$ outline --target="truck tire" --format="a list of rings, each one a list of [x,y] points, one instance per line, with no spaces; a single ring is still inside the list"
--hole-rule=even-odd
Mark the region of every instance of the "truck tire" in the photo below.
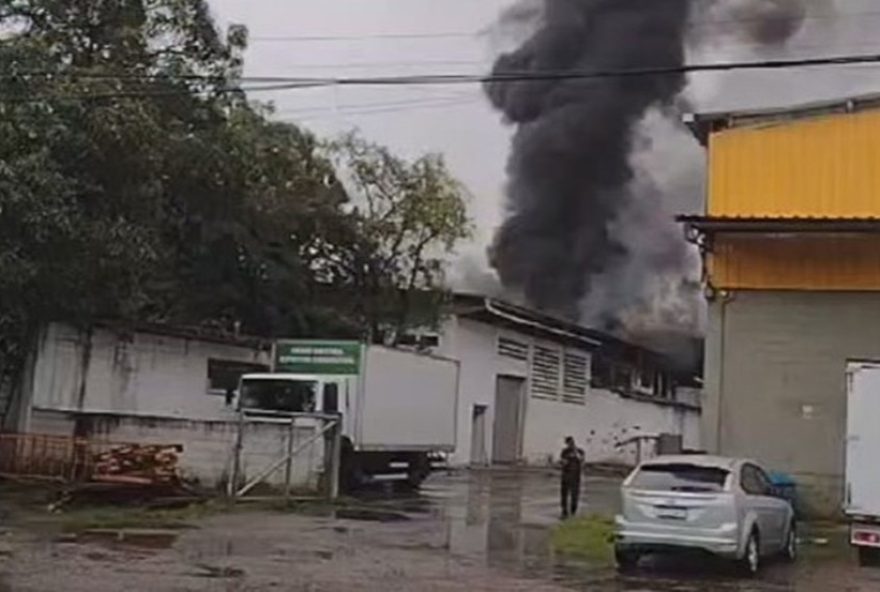
[[[414,490],[418,490],[424,481],[431,474],[431,467],[430,460],[427,454],[419,454],[412,458],[410,462],[409,474],[407,481],[410,488]]]
[[[858,555],[859,565],[862,567],[880,567],[880,549],[871,547],[858,547]]]

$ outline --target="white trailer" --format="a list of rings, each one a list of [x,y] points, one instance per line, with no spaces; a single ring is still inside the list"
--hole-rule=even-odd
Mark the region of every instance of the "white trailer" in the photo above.
[[[352,342],[301,340],[278,341],[275,347],[273,372],[265,374],[247,374],[242,377],[238,395],[238,408],[251,412],[269,411],[339,413],[343,425],[341,476],[342,487],[350,489],[366,482],[396,480],[417,487],[430,472],[432,459],[440,454],[453,452],[456,444],[459,367],[458,361],[407,351]]]
[[[859,560],[862,565],[880,565],[880,465],[877,458],[880,453],[880,361],[850,361],[847,366],[847,412],[845,512],[850,522],[850,542],[859,550]]]

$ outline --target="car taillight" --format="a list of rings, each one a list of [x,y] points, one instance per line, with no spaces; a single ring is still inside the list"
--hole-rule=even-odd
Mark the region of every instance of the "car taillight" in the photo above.
[[[853,542],[858,543],[873,545],[880,545],[880,533],[867,531],[855,531],[853,534]]]

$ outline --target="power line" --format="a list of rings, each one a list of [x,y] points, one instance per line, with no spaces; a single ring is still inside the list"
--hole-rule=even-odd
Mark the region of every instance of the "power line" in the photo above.
[[[340,35],[318,36],[257,36],[249,37],[250,42],[322,42],[371,40],[384,39],[391,40],[414,39],[436,39],[469,38],[479,37],[480,31],[472,32],[430,33],[386,33],[351,36]]]
[[[356,117],[388,113],[422,110],[462,107],[483,102],[478,96],[465,99],[440,100],[433,102],[426,102],[413,103],[408,105],[379,107],[355,110],[343,110],[310,114],[304,113],[302,117],[294,116],[282,118],[283,121],[290,121],[301,122],[340,117]]]
[[[467,32],[440,32],[382,33],[359,35],[264,35],[250,36],[248,41],[259,43],[283,43],[353,41],[423,39],[427,40],[436,39],[477,38],[486,34],[486,29]],[[807,14],[798,18],[786,19],[799,22],[833,21],[845,19],[880,17],[880,10],[868,10],[836,13],[818,14]],[[709,28],[719,26],[754,23],[761,23],[774,20],[764,16],[716,19],[697,19],[689,21],[685,26],[690,29]],[[618,12],[635,12],[637,11],[623,9]]]
[[[170,89],[166,91],[156,91],[159,95],[172,94],[258,92],[293,90],[309,88],[357,86],[405,86],[500,83],[606,79],[613,78],[648,77],[694,73],[747,70],[776,70],[828,66],[841,66],[880,63],[880,54],[737,62],[727,62],[678,66],[578,71],[515,72],[486,74],[433,74],[402,76],[368,77],[305,78],[289,77],[242,77],[241,82],[260,83],[256,86],[222,87],[203,89]],[[93,77],[111,79],[148,80],[159,78],[173,80],[173,77],[153,77],[109,75],[83,75],[76,75],[86,79]],[[112,92],[101,95],[85,95],[85,98],[124,98],[144,95],[141,91],[118,93]],[[183,77],[182,80],[195,81],[217,81],[213,78]],[[146,95],[153,96],[147,90]]]

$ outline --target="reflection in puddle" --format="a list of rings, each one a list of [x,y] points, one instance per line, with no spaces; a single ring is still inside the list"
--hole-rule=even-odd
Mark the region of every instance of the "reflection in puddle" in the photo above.
[[[333,513],[337,519],[343,519],[360,521],[379,522],[399,522],[408,521],[409,517],[405,514],[398,512],[379,510],[360,508],[354,508],[350,509],[337,509]]]
[[[76,534],[75,542],[88,544],[94,543],[116,548],[131,548],[151,550],[158,550],[170,548],[178,538],[178,533],[169,531],[142,531],[136,530],[90,529]]]

